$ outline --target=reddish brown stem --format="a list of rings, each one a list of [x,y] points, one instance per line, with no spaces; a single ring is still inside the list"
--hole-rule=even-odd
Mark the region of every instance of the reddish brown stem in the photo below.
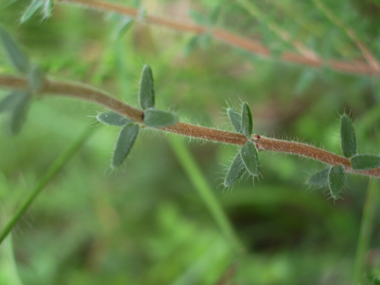
[[[265,58],[270,58],[272,54],[271,50],[265,46],[260,42],[237,35],[223,29],[210,29],[210,27],[186,23],[182,23],[159,17],[147,15],[144,20],[148,23],[160,25],[165,27],[183,32],[188,32],[196,34],[200,34],[208,32],[216,39],[221,41],[227,44],[250,52]],[[303,55],[293,52],[285,52],[278,58],[282,61],[319,68],[320,67],[325,66],[337,71],[347,73],[365,75],[380,76],[380,71],[377,65],[373,64],[378,62],[373,58],[368,64],[365,62],[323,59]],[[138,10],[133,8],[127,7],[121,5],[94,0],[59,0],[55,3],[68,3],[75,4],[98,10],[114,12],[132,17],[136,17],[138,14]],[[367,58],[368,52],[364,54]]]
[[[77,98],[96,103],[121,114],[139,123],[143,123],[142,117],[144,112],[110,96],[104,92],[93,88],[93,87],[74,83],[64,82],[46,79],[43,87],[41,93],[46,96],[53,96],[57,95]],[[356,171],[351,169],[351,164],[349,159],[309,145],[296,142],[273,139],[255,135],[251,139],[256,145],[257,149],[263,151],[272,151],[292,154],[310,158],[332,165],[343,165],[346,171],[363,175],[380,177],[380,168],[363,171]],[[194,138],[198,138],[211,141],[229,144],[242,145],[246,144],[247,138],[243,135],[195,125],[180,122],[172,126],[164,128],[161,130]],[[5,88],[16,89],[28,89],[28,79],[5,74],[0,74],[0,86]]]

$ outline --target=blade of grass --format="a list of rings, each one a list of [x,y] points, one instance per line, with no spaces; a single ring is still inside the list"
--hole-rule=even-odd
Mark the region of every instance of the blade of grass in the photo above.
[[[0,248],[0,284],[6,284],[21,285],[23,284],[18,273],[13,249],[12,237],[13,236],[9,235]]]
[[[45,175],[30,193],[25,200],[24,200],[19,208],[13,215],[7,223],[0,233],[0,245],[11,231],[14,227],[21,217],[26,211],[34,200],[45,186],[63,166],[79,149],[92,134],[96,130],[92,125],[84,131],[71,146],[66,149],[54,162],[48,170]]]
[[[167,138],[178,160],[200,196],[205,205],[223,234],[237,254],[243,253],[245,250],[242,244],[234,230],[228,218],[207,182],[204,176],[183,141],[179,138],[172,135],[168,135]]]
[[[360,229],[358,240],[357,249],[354,268],[354,284],[362,284],[366,267],[365,265],[366,255],[369,247],[371,235],[373,230],[376,211],[376,207],[379,201],[379,182],[375,179],[371,178],[368,187],[366,199],[364,206]]]

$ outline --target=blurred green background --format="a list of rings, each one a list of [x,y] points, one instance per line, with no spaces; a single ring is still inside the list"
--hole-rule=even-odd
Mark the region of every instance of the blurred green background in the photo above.
[[[222,234],[172,148],[165,133],[148,129],[141,132],[129,157],[120,169],[112,170],[109,166],[118,128],[100,125],[94,117],[104,108],[77,100],[58,97],[49,97],[34,101],[23,130],[17,137],[9,137],[5,131],[0,133],[0,221],[3,225],[17,206],[46,172],[57,156],[89,126],[97,131],[44,189],[12,233],[16,272],[9,270],[10,260],[0,257],[0,275],[6,280],[15,280],[17,274],[24,284],[212,284],[224,279],[220,284],[352,284],[353,271],[361,218],[369,179],[359,176],[349,176],[342,198],[334,202],[326,189],[315,189],[305,184],[308,176],[324,167],[321,163],[278,153],[260,153],[260,181],[244,178],[231,189],[224,189],[222,183],[227,167],[237,151],[237,147],[182,138],[248,252],[244,256],[237,255]],[[140,73],[144,64],[149,64],[154,72],[157,108],[174,110],[182,121],[233,131],[224,110],[230,105],[240,111],[241,100],[248,102],[252,110],[255,133],[309,143],[340,155],[339,114],[350,113],[356,127],[359,152],[379,154],[380,86],[379,77],[343,74],[324,68],[316,69],[280,62],[276,58],[264,59],[213,40],[189,53],[187,47],[192,35],[157,26],[134,23],[132,28],[119,39],[113,38],[119,24],[115,16],[67,4],[56,5],[52,17],[43,21],[39,15],[20,25],[20,17],[30,1],[0,1],[0,21],[20,43],[34,62],[39,63],[51,78],[87,83],[104,90],[116,97],[136,106]],[[341,29],[333,23],[310,1],[279,0],[256,3],[265,14],[262,19],[256,19],[234,1],[203,0],[199,1],[147,1],[142,2],[148,13],[180,21],[191,22],[189,11],[196,11],[206,18],[220,4],[220,13],[216,25],[250,38],[261,40],[277,53],[293,48],[268,30],[268,23],[275,23],[323,57],[351,61],[362,59],[360,51]],[[380,60],[380,3],[374,0],[323,0],[325,4],[346,24],[350,27]],[[377,211],[373,225],[370,246],[367,257],[368,272],[376,276],[380,268],[380,216]],[[0,73],[13,73],[2,50],[0,56]],[[133,7],[136,1],[114,1]],[[0,123],[5,123],[5,116],[0,116]],[[231,277],[226,276],[230,270],[234,271]],[[0,98],[7,93],[2,89]]]

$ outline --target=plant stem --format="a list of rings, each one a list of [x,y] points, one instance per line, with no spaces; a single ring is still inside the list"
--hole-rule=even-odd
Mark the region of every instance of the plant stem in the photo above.
[[[213,193],[205,178],[197,165],[188,149],[180,138],[172,136],[168,136],[168,139],[176,156],[198,193],[200,197],[225,237],[229,242],[231,246],[237,254],[242,254],[245,250],[242,244],[234,230],[226,214],[221,207],[219,202]]]
[[[59,156],[54,162],[49,169],[46,174],[35,187],[27,197],[18,209],[13,215],[3,229],[0,234],[0,244],[1,244],[14,227],[21,217],[26,211],[34,200],[45,186],[63,166],[79,149],[85,142],[93,133],[96,129],[93,127],[88,127],[77,139],[74,143]]]
[[[363,212],[358,240],[357,250],[356,255],[354,269],[354,285],[361,284],[363,280],[363,275],[365,271],[366,267],[365,261],[367,252],[369,248],[370,241],[375,217],[376,208],[379,202],[379,184],[377,179],[371,178],[369,182],[366,199],[364,207]]]
[[[45,79],[44,85],[40,92],[41,96],[62,96],[71,97],[88,101],[101,105],[133,120],[138,123],[143,123],[143,112],[119,100],[112,97],[106,93],[87,85]],[[360,171],[351,169],[351,164],[350,159],[340,156],[319,148],[305,144],[296,142],[275,139],[262,136],[254,135],[251,139],[255,144],[258,151],[268,151],[281,152],[311,158],[334,166],[343,165],[346,171],[367,176],[380,177],[380,168]],[[246,143],[247,139],[244,135],[180,122],[176,124],[159,130],[186,136],[223,143],[243,146]],[[28,81],[24,78],[0,73],[0,87],[25,90],[28,88]]]
[[[266,58],[271,57],[272,53],[271,50],[260,42],[244,37],[239,36],[224,29],[217,28],[199,25],[184,23],[154,16],[146,15],[144,19],[146,23],[160,25],[165,27],[183,32],[188,32],[196,34],[210,33],[214,38],[231,46],[239,48],[260,56]],[[325,66],[337,71],[347,73],[378,76],[380,75],[380,70],[376,67],[377,62],[366,47],[361,43],[360,49],[364,52],[367,60],[370,58],[370,64],[362,63],[355,61],[350,62],[341,60],[322,59],[315,57],[311,50],[308,49],[305,56],[305,49],[301,48],[303,54],[299,54],[291,51],[283,53],[279,58],[281,61],[319,68]],[[137,9],[116,4],[95,0],[57,0],[56,4],[72,4],[102,11],[114,12],[132,17],[137,17],[139,13]],[[297,48],[300,49],[300,43],[297,43]]]

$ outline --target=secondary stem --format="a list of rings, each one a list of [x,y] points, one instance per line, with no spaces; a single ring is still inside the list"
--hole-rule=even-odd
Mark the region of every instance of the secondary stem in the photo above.
[[[364,276],[366,266],[365,265],[366,254],[368,250],[371,236],[372,232],[376,209],[379,203],[378,195],[379,189],[379,185],[377,179],[371,179],[368,186],[367,195],[363,211],[357,247],[354,270],[354,284],[361,284],[363,280],[363,274]]]
[[[143,112],[117,99],[112,97],[104,92],[85,85],[46,79],[44,86],[41,91],[41,95],[48,96],[66,96],[93,102],[103,106],[131,119],[139,123],[143,123]],[[288,153],[310,158],[332,165],[343,165],[348,173],[349,172],[370,176],[380,177],[380,168],[370,169],[371,170],[358,171],[351,169],[351,164],[349,159],[309,145],[296,142],[268,138],[256,135],[252,139],[258,150],[265,151],[271,151]],[[229,144],[240,145],[244,145],[248,139],[243,135],[224,131],[185,123],[180,122],[172,126],[160,129],[161,130],[191,137]],[[28,81],[24,78],[0,73],[0,87],[5,87],[15,89],[28,89]]]
[[[223,29],[192,24],[180,22],[154,16],[146,15],[144,19],[146,23],[154,24],[164,26],[168,28],[184,32],[188,32],[196,34],[210,33],[214,38],[232,46],[245,50],[266,58],[273,56],[271,50],[260,42],[249,39],[245,37],[242,37]],[[346,73],[361,74],[380,76],[380,71],[376,59],[371,56],[370,64],[355,61],[351,62],[340,60],[321,59],[314,56],[310,56],[310,52],[306,55],[293,52],[284,52],[279,58],[281,61],[294,63],[307,66],[318,67],[326,66],[337,71]],[[116,4],[95,0],[57,0],[56,4],[63,3],[74,4],[98,10],[104,11],[113,12],[133,17],[137,17],[139,13],[137,9]],[[368,59],[369,50],[365,48],[361,43],[360,50],[365,51],[364,55]]]

